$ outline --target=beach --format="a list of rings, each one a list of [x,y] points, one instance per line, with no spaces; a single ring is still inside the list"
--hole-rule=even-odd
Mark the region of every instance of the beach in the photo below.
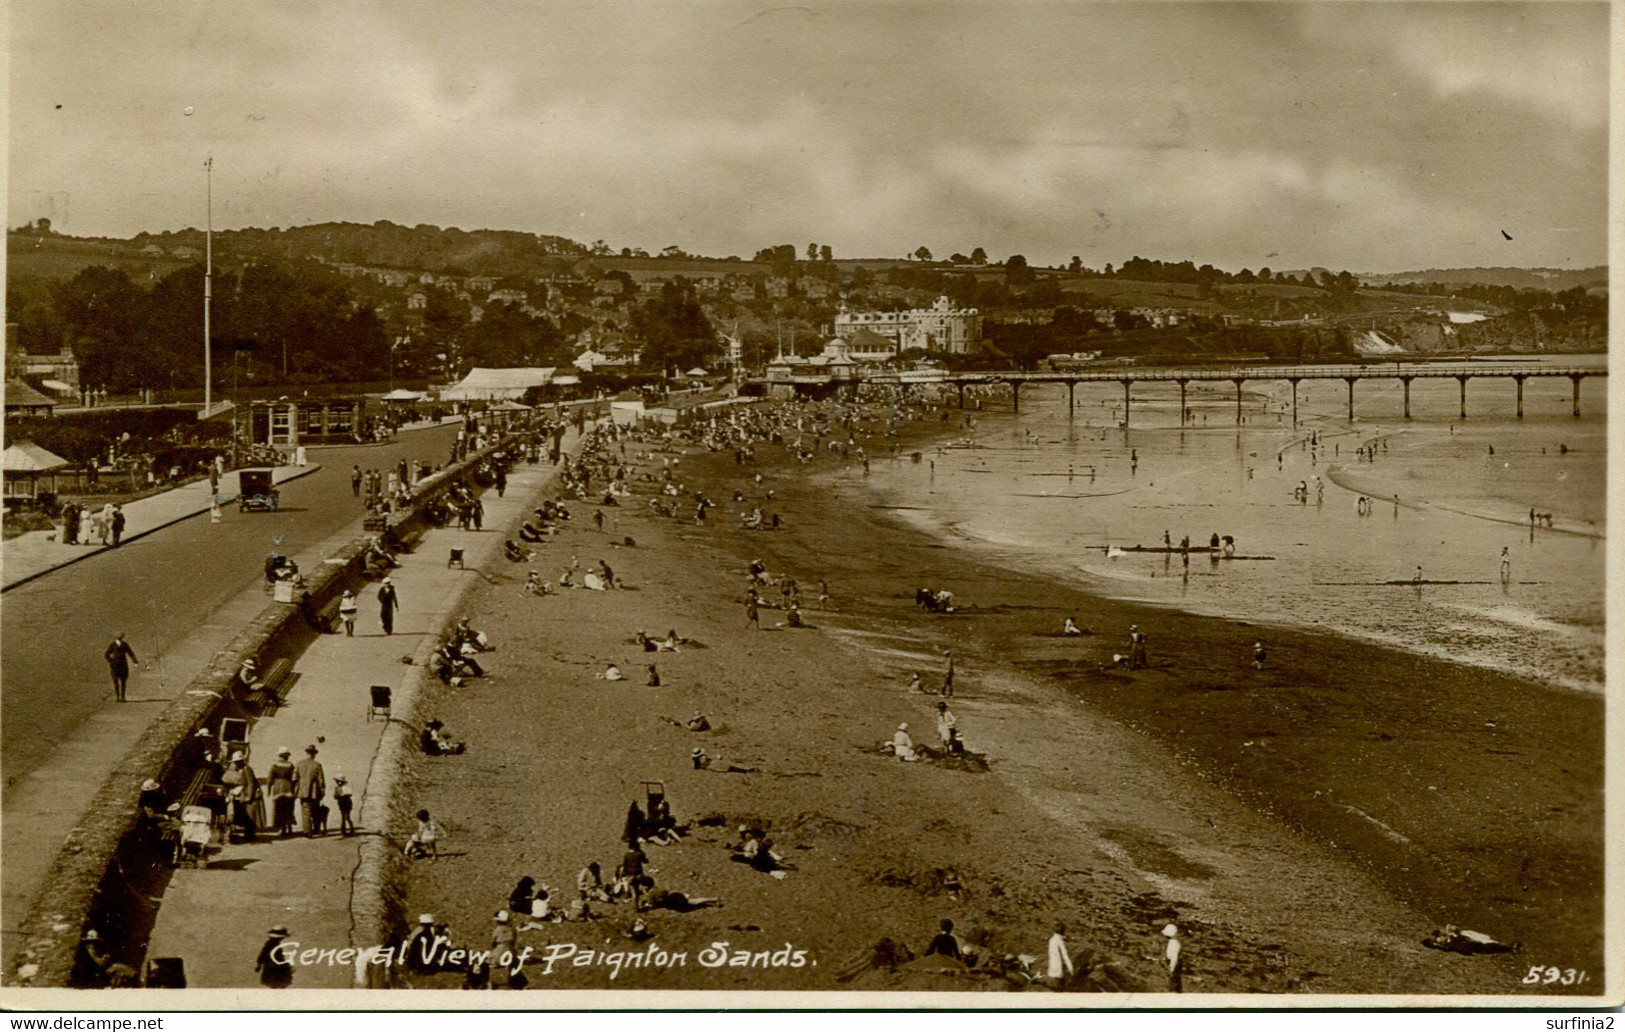
[[[470,750],[462,756],[414,757],[403,783],[410,806],[429,808],[445,832],[439,859],[414,862],[405,887],[407,914],[433,913],[461,944],[489,946],[493,917],[520,876],[532,875],[568,900],[587,861],[615,869],[627,807],[657,781],[689,834],[676,845],[647,847],[656,886],[721,904],[641,914],[668,964],[600,961],[650,948],[625,934],[635,918],[630,904],[605,905],[600,920],[520,930],[519,941],[555,963],[527,967],[533,988],[992,990],[1016,984],[981,972],[867,966],[882,938],[922,952],[944,917],[988,958],[1042,954],[1056,922],[1094,985],[1162,992],[1162,925],[1180,927],[1188,992],[1519,993],[1530,962],[1601,971],[1603,698],[1323,631],[1268,628],[1268,662],[1254,669],[1250,623],[1105,596],[930,529],[864,496],[860,461],[824,450],[804,465],[763,441],[755,466],[682,442],[634,464],[718,501],[703,527],[679,501],[676,517],[654,516],[643,485],[596,530],[585,502],[533,562],[487,570],[469,613],[499,648],[483,661],[493,676],[435,692],[429,707]],[[957,668],[952,708],[967,747],[987,764],[902,763],[879,749],[901,722],[930,746],[938,697],[907,690],[913,672],[931,689],[941,684],[949,648]],[[764,607],[758,631],[744,617],[748,566],[753,559],[800,584],[806,628],[779,627],[784,612]],[[934,415],[885,440],[870,417],[854,433],[878,471],[943,438]],[[625,590],[523,594],[527,567],[555,581],[575,558],[585,569],[607,560]],[[1423,948],[1421,939],[1449,923],[1524,944],[1520,954],[1470,957]],[[766,827],[787,867],[781,880],[729,859],[739,826]],[[1112,664],[1135,623],[1149,636],[1149,668],[1130,672]],[[930,614],[914,605],[918,588],[951,589],[958,611]],[[637,631],[696,640],[675,653],[645,653],[633,641]],[[742,529],[736,511],[759,505],[783,517],[779,531]],[[745,772],[693,769],[696,746]],[[706,964],[700,956],[725,941],[746,963]],[[453,988],[461,977],[444,973],[415,984]],[[662,686],[645,686],[645,663],[657,663]],[[657,445],[626,440],[629,460]],[[1061,637],[1067,615],[1089,633]],[[628,680],[597,678],[614,661]],[[702,711],[710,731],[682,726]]]

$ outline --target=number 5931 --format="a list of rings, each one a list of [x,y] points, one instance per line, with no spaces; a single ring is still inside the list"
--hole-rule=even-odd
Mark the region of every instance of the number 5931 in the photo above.
[[[1526,985],[1545,985],[1560,984],[1566,986],[1582,984],[1589,978],[1586,970],[1570,968],[1564,969],[1554,966],[1533,965],[1520,982]]]

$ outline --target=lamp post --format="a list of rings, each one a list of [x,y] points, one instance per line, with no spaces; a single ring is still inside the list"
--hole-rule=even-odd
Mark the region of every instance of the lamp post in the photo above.
[[[203,411],[204,418],[209,417],[212,404],[212,369],[210,324],[212,285],[212,155],[205,160],[206,182],[206,265],[204,291],[204,343],[205,393]]]

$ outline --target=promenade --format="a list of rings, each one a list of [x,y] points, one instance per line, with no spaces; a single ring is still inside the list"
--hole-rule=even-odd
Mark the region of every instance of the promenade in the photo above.
[[[59,529],[32,531],[4,541],[0,549],[0,590],[7,590],[61,567],[81,561],[111,548],[97,544],[63,544]],[[121,540],[124,544],[180,521],[209,511],[211,490],[208,480],[199,481],[130,502],[122,505],[127,521]],[[277,485],[319,472],[323,467],[315,462],[302,466],[279,466],[272,472]],[[230,471],[219,480],[222,508],[237,501],[239,489],[237,471]]]
[[[327,780],[330,827],[327,837],[277,839],[263,833],[256,842],[220,847],[207,869],[177,869],[162,899],[146,956],[183,956],[190,987],[232,987],[256,984],[253,961],[269,927],[285,923],[302,943],[337,949],[351,945],[352,879],[364,837],[382,833],[384,799],[368,796],[370,774],[388,723],[366,719],[370,685],[392,686],[394,721],[411,712],[417,679],[428,675],[425,662],[467,588],[484,580],[480,568],[500,554],[505,528],[530,511],[555,472],[547,463],[514,467],[504,497],[485,491],[484,531],[466,532],[454,527],[428,531],[391,577],[401,599],[392,636],[382,633],[374,583],[362,593],[355,637],[335,634],[318,637],[294,662],[294,678],[284,707],[255,723],[249,738],[250,764],[262,779],[280,747],[288,747],[298,762],[308,744],[317,744]],[[335,777],[345,774],[355,798],[359,836],[343,839],[331,793]],[[296,983],[299,988],[347,988],[353,983],[354,969],[342,965],[301,968]],[[483,659],[490,677],[468,684],[462,691],[479,692],[502,679],[502,653]],[[446,567],[450,548],[464,548],[466,569]],[[579,440],[571,430],[565,447]]]
[[[231,505],[220,524],[174,515],[162,533],[147,532],[117,549],[80,549],[49,542],[55,563],[7,590],[1,604],[5,706],[0,724],[0,750],[5,760],[4,820],[0,825],[0,909],[9,914],[25,915],[68,832],[131,744],[219,650],[268,605],[260,563],[270,547],[311,569],[358,533],[361,503],[352,497],[347,471],[352,464],[384,468],[401,458],[444,462],[454,431],[449,427],[401,435],[391,442],[321,450],[324,467],[313,464],[293,472],[313,474],[284,479],[280,512],[239,514]],[[141,662],[130,678],[128,704],[114,704],[102,652],[113,632],[125,632]],[[172,516],[204,498],[207,482],[135,502],[166,506]],[[0,943],[8,959],[18,940],[7,931]]]

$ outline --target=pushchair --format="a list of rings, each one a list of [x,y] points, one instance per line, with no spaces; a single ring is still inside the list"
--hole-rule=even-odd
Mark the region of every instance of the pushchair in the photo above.
[[[175,844],[174,866],[178,867],[187,864],[200,868],[207,866],[207,857],[212,835],[212,812],[208,807],[194,805],[185,807],[181,813],[179,830]]]

